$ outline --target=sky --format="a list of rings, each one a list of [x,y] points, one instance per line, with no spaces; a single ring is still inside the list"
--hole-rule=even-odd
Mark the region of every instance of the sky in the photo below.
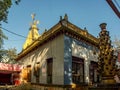
[[[95,37],[99,36],[100,29],[99,25],[102,23],[107,23],[107,30],[110,32],[111,40],[114,40],[115,37],[120,38],[120,20],[117,16],[113,11],[106,1],[107,0],[20,0],[22,1],[18,4],[20,5],[14,5],[14,3],[10,9],[9,8],[8,23],[4,23],[3,22],[2,27],[10,31],[23,36],[27,37],[30,26],[30,24],[32,21],[31,14],[35,13],[36,14],[35,19],[40,21],[39,25],[38,23],[39,33],[42,34],[46,28],[48,30],[52,27],[57,23],[59,22],[60,18],[61,15],[63,18],[66,13],[68,16],[68,20],[75,25],[83,29],[86,27],[86,28],[90,34],[94,35]],[[23,45],[26,39],[26,38],[15,35],[4,30],[3,29],[4,34],[8,37],[8,40],[5,40],[4,43],[4,48],[7,49],[12,48],[16,48],[18,53],[21,52],[22,48]]]

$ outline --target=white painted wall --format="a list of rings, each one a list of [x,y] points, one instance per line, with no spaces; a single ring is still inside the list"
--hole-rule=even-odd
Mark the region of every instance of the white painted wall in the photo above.
[[[46,84],[47,82],[47,66],[46,59],[51,58],[53,58],[53,74],[51,75],[53,75],[52,79],[53,77],[52,83],[54,84],[58,84],[63,85],[64,83],[64,65],[63,61],[64,55],[64,41],[63,43],[64,38],[63,35],[61,35],[57,37],[41,46],[32,52],[28,54],[20,60],[19,61],[25,65],[23,66],[31,65],[32,72],[31,77],[31,82],[34,82],[35,84],[36,80],[36,79],[34,75],[33,74],[34,70],[33,70],[35,63],[40,62],[40,79],[39,77],[40,83],[42,83]]]

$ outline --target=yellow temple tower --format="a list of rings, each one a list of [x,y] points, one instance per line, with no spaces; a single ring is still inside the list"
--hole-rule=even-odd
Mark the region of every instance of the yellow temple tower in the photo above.
[[[27,48],[29,46],[37,39],[38,39],[39,35],[40,37],[38,30],[39,30],[37,26],[38,23],[39,25],[39,21],[37,20],[35,20],[35,14],[33,14],[31,15],[32,19],[32,23],[30,27],[28,35],[24,44],[23,45],[23,50]]]

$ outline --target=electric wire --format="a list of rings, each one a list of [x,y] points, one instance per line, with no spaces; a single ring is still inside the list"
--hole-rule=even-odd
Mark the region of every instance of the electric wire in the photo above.
[[[1,29],[10,33],[18,36],[24,38],[28,38],[24,36],[11,31],[2,27],[0,27]]]
[[[10,33],[15,35],[26,39],[27,37],[24,36],[11,31],[2,27],[0,27],[1,29]],[[28,39],[32,39],[32,40],[34,39],[30,38]],[[41,40],[37,40],[35,41],[39,41]]]

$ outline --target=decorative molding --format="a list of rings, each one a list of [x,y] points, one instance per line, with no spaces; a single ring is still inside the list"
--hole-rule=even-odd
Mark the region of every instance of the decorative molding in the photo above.
[[[18,57],[15,59],[18,60],[34,50],[35,50],[41,45],[42,45],[50,40],[54,39],[55,37],[61,34],[65,34],[69,36],[78,40],[81,40],[85,42],[89,43],[93,45],[98,46],[98,38],[96,38],[87,32],[87,30],[83,30],[78,27],[67,21],[66,20],[67,26],[62,25],[61,22],[61,21],[58,23],[50,29],[47,31],[46,31],[32,43],[28,47],[18,54]]]

